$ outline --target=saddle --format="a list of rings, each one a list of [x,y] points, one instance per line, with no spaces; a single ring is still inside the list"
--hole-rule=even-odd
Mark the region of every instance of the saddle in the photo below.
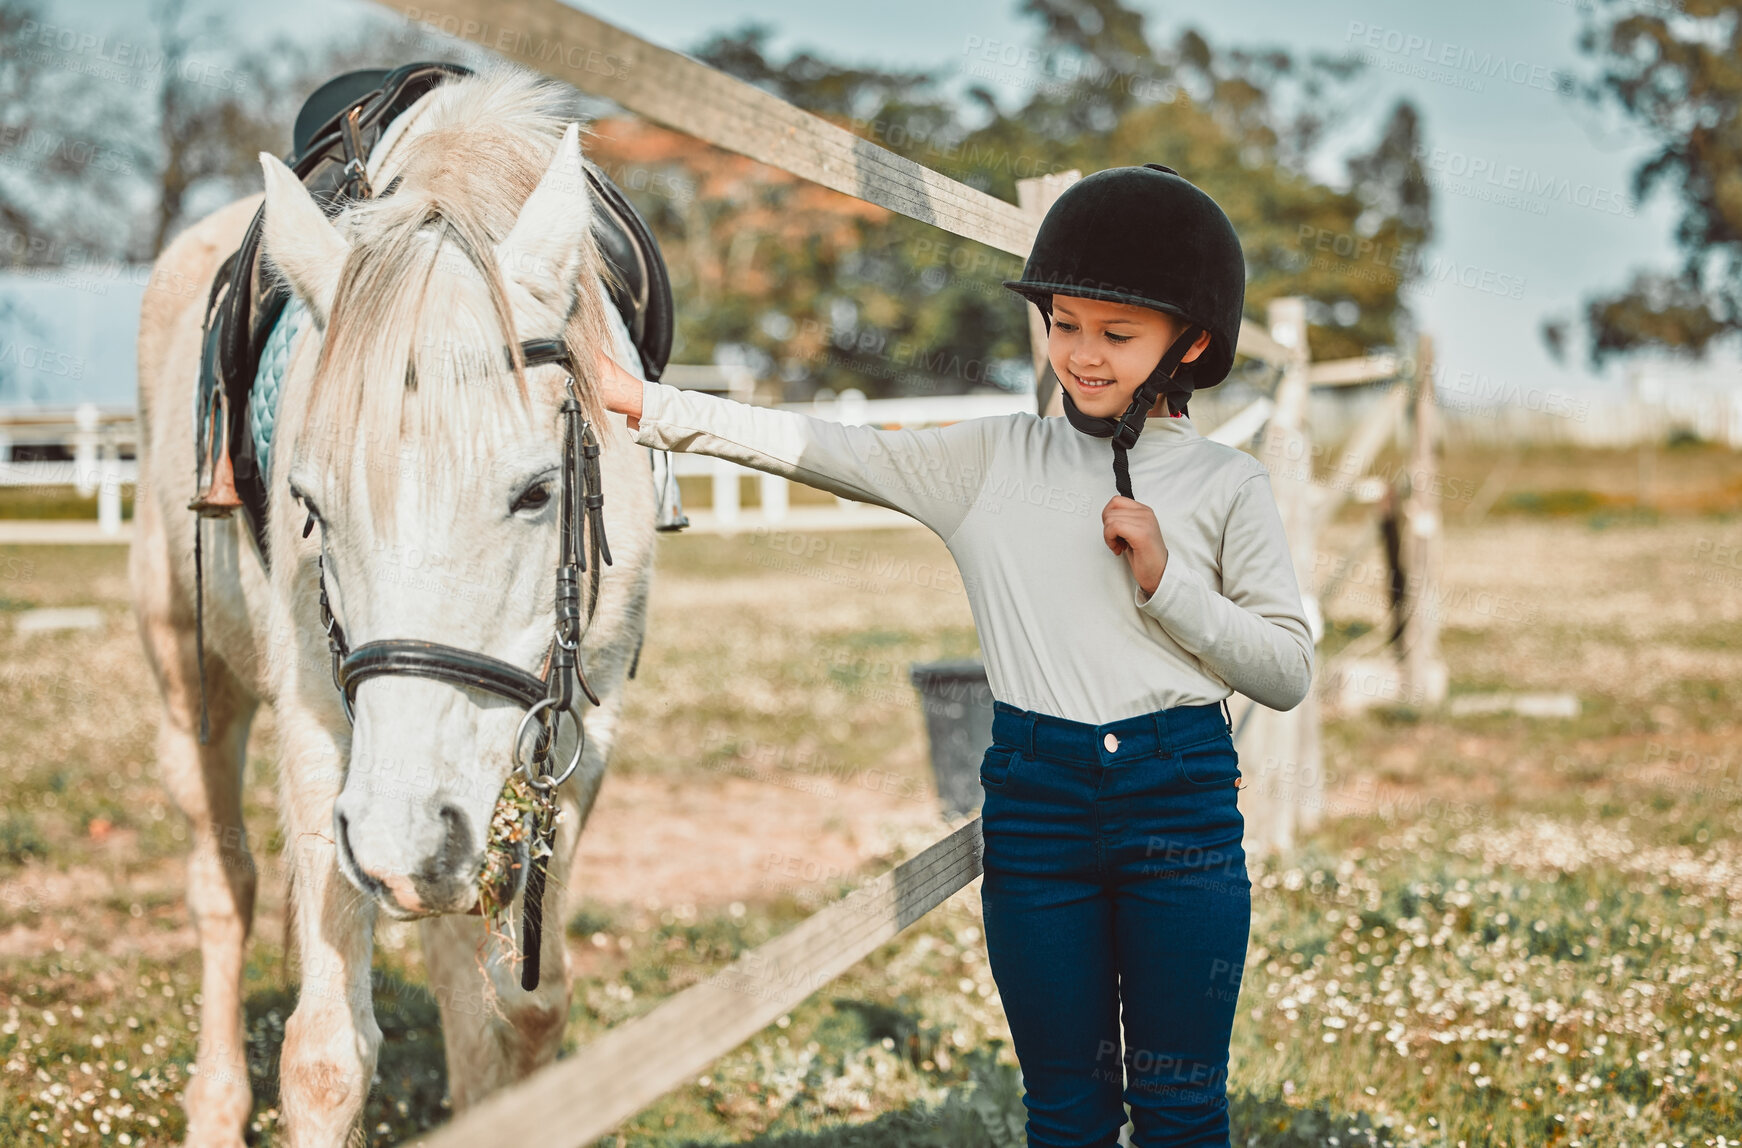
[[[238,249],[219,268],[206,305],[195,422],[198,493],[187,506],[202,517],[227,517],[244,508],[263,563],[270,560],[265,538],[267,487],[254,421],[273,415],[251,399],[264,351],[291,297],[288,289],[269,275],[260,258],[265,204],[254,215]],[[365,175],[368,156],[392,121],[439,84],[471,72],[458,64],[423,62],[388,70],[370,69],[347,73],[327,82],[308,97],[295,122],[292,153],[286,162],[331,219],[353,201],[376,194]],[[641,359],[645,378],[658,381],[670,356],[674,308],[666,265],[650,229],[619,189],[591,162],[585,165],[596,208],[594,229],[602,255],[615,273],[606,277],[609,294]]]

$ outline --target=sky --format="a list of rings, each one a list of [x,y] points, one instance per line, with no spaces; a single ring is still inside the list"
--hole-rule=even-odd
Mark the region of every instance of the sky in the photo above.
[[[1435,187],[1436,240],[1424,259],[1430,281],[1409,297],[1420,327],[1434,335],[1444,387],[1486,392],[1542,388],[1575,394],[1622,387],[1632,371],[1625,365],[1596,376],[1586,367],[1581,344],[1564,366],[1551,359],[1539,332],[1545,319],[1577,315],[1586,296],[1625,284],[1637,268],[1674,268],[1675,203],[1666,192],[1636,205],[1630,195],[1631,174],[1651,142],[1618,116],[1593,111],[1553,90],[1556,74],[1589,75],[1592,65],[1575,47],[1588,0],[1473,0],[1457,5],[1396,0],[1236,0],[1190,5],[1139,0],[1153,41],[1169,40],[1188,23],[1219,47],[1282,47],[1298,56],[1360,52],[1369,61],[1347,130],[1321,156],[1314,174],[1341,186],[1346,152],[1372,145],[1381,118],[1401,96],[1413,100],[1424,118],[1427,175]],[[812,48],[836,60],[906,68],[933,68],[962,77],[972,62],[1033,37],[1014,0],[882,0],[875,4],[812,0],[597,0],[586,10],[661,45],[681,49],[752,20],[773,28],[775,49]],[[232,0],[227,6],[238,35],[324,34],[377,7],[362,0],[298,0],[293,4]],[[136,0],[52,0],[49,17],[96,26],[138,27]],[[988,84],[1009,107],[1019,101],[1028,72],[994,66]],[[1729,356],[1702,373],[1709,378],[1736,378],[1736,360]],[[1337,255],[1337,237],[1303,237]]]

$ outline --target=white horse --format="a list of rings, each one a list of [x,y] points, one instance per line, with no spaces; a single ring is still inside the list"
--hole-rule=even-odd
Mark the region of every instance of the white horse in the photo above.
[[[243,749],[258,703],[271,703],[277,719],[282,812],[301,986],[282,1049],[280,1108],[291,1145],[344,1145],[362,1110],[381,1038],[372,1007],[370,969],[375,915],[420,919],[424,956],[441,1010],[453,1104],[460,1109],[555,1058],[569,1008],[562,885],[616,734],[623,681],[643,635],[654,532],[654,492],[647,455],[596,399],[594,348],[630,349],[607,309],[575,126],[565,127],[558,91],[524,74],[507,72],[446,81],[401,116],[373,152],[367,174],[375,189],[400,180],[391,196],[360,202],[330,222],[288,168],[265,154],[265,252],[312,320],[292,345],[270,459],[269,574],[241,517],[203,521],[206,677],[211,739],[200,745],[194,603],[193,410],[205,294],[220,261],[236,247],[261,197],[230,204],[180,235],[162,254],[144,300],[139,341],[140,487],[131,569],[138,622],[165,704],[157,751],[167,787],[193,827],[187,892],[203,958],[200,1050],[185,1096],[189,1144],[239,1146],[250,1103],[239,982],[257,878],[242,832]],[[490,655],[537,673],[551,637],[559,540],[562,367],[508,370],[504,345],[559,334],[567,342],[583,406],[599,430],[610,565],[581,657],[601,707],[576,694],[587,731],[582,765],[562,788],[537,991],[520,990],[515,952],[475,916],[485,841],[523,709],[495,695],[413,676],[374,677],[358,686],[353,726],[334,687],[319,610],[317,557],[324,552],[328,596],[352,646],[380,639],[423,639]],[[575,746],[568,721],[552,755],[560,770]]]

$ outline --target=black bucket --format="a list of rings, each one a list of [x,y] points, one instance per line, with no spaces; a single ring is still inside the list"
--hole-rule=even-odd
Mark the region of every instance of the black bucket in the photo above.
[[[984,793],[979,781],[979,768],[985,752],[992,742],[993,699],[981,661],[954,661],[911,665],[910,678],[919,693],[926,720],[931,761],[943,812],[947,818],[979,812]]]

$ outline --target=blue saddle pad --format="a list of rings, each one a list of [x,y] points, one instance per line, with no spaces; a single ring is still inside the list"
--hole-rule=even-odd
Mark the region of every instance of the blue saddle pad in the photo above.
[[[270,453],[283,380],[294,339],[307,326],[308,311],[294,295],[285,306],[264,345],[254,383],[249,393],[249,423],[261,474],[270,477]]]

